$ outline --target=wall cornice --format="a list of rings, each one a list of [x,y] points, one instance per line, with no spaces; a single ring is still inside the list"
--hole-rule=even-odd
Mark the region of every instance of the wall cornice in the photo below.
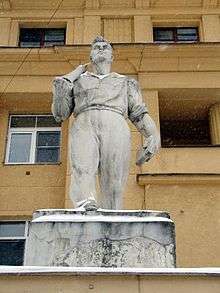
[[[60,7],[62,9],[73,9],[77,8],[86,9],[95,9],[99,8],[106,9],[118,7],[121,8],[142,8],[146,9],[151,8],[160,8],[175,7],[179,7],[183,8],[186,7],[197,8],[206,7],[204,8],[211,7],[216,7],[220,6],[218,0],[187,0],[183,1],[175,0],[141,0],[85,0],[87,1],[81,0],[77,0],[73,1],[63,0]],[[60,4],[59,1],[55,0],[42,1],[28,0],[19,1],[17,0],[3,0],[3,2],[9,2],[11,7],[14,9],[25,9],[29,8],[38,9],[55,9]]]
[[[189,174],[138,174],[137,177],[137,181],[139,185],[167,185],[186,184],[216,184],[220,184],[220,174],[191,174],[187,173]]]
[[[118,44],[113,44],[114,52],[115,59],[138,58],[142,57],[146,58],[195,58],[202,57],[207,58],[220,57],[220,42],[215,43],[211,42],[210,43],[206,42],[207,43],[181,44],[164,44],[142,43],[128,44],[130,43]],[[79,60],[82,58],[87,57],[90,51],[90,47],[89,43],[84,45],[73,45],[63,46],[48,48],[39,48],[41,49],[32,48],[30,53],[26,61],[36,60],[36,57],[43,57],[43,60],[60,60],[62,55],[65,61],[65,57],[74,60]],[[29,48],[7,47],[0,47],[0,61],[18,61],[22,60],[23,56],[30,50]]]

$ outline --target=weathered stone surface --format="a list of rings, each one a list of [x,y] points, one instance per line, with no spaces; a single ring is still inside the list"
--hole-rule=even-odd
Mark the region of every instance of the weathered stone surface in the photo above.
[[[26,248],[25,259],[25,265],[54,266],[75,266],[86,267],[88,266],[101,267],[175,267],[175,240],[174,225],[167,213],[150,211],[119,211],[99,210],[95,212],[90,212],[71,210],[42,210],[34,214],[34,219],[31,224]]]

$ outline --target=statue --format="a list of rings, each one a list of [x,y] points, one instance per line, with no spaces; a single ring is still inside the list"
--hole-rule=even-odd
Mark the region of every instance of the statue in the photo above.
[[[130,132],[126,120],[128,118],[145,138],[142,150],[139,152],[136,163],[139,165],[149,160],[158,151],[160,144],[159,134],[153,121],[150,117],[146,107],[142,100],[140,89],[136,80],[126,76],[110,71],[113,59],[112,48],[108,41],[101,37],[96,37],[92,44],[90,56],[91,64],[93,72],[87,72],[88,64],[80,65],[74,70],[68,74],[54,79],[52,112],[57,122],[64,121],[73,113],[75,119],[70,132],[71,156],[71,165],[72,169],[70,193],[70,197],[77,208],[84,210],[96,210],[98,207],[96,195],[96,175],[99,174],[99,179],[102,198],[101,207],[108,209],[122,209],[122,193],[128,176],[130,152]]]

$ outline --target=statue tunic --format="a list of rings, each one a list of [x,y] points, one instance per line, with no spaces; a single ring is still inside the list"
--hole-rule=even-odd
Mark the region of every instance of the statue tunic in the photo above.
[[[118,209],[122,208],[122,194],[128,175],[130,155],[130,132],[125,118],[129,118],[132,122],[141,118],[147,111],[142,99],[137,81],[128,77],[113,72],[106,75],[100,76],[86,72],[73,82],[64,75],[63,78],[69,80],[64,83],[63,88],[55,87],[53,110],[55,118],[59,121],[68,118],[72,113],[76,118],[70,130],[71,158],[72,173],[71,178],[70,196],[72,200],[77,205],[86,201],[96,199],[96,174],[99,174],[101,194],[101,206],[105,208],[114,209]]]

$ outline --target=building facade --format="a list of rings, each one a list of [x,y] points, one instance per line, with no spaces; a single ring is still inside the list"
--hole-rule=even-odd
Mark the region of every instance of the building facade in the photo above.
[[[79,65],[89,61],[90,42],[98,35],[102,35],[113,44],[114,52],[113,71],[134,77],[139,81],[144,100],[161,133],[162,147],[158,155],[140,168],[135,165],[136,152],[142,142],[142,138],[135,128],[130,124],[132,136],[132,157],[128,182],[124,195],[124,209],[139,209],[168,210],[176,226],[177,262],[178,267],[220,266],[220,260],[218,255],[220,236],[218,232],[220,227],[220,90],[220,4],[218,0],[193,0],[189,1],[167,0],[86,0],[64,1],[3,0],[0,6],[0,139],[0,221],[0,246],[9,252],[0,256],[1,264],[22,264],[22,254],[25,244],[28,222],[36,209],[49,208],[73,208],[68,194],[71,171],[68,162],[68,131],[73,119],[66,121],[61,125],[54,122],[51,115],[52,92],[51,85],[54,76],[63,75]],[[11,261],[9,255],[13,249],[15,255]]]

